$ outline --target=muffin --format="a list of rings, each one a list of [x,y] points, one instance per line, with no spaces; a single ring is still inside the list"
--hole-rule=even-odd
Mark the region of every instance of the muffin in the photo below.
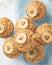
[[[51,34],[52,32],[52,25],[50,25],[51,29]]]
[[[38,39],[41,40],[44,45],[46,44],[50,44],[52,41],[52,34],[51,29],[51,25],[47,23],[43,23],[45,24],[41,24],[36,30],[36,34],[39,35]]]
[[[26,52],[32,49],[36,44],[35,42],[34,44],[34,40],[33,37],[34,33],[31,31],[27,29],[21,29],[19,30],[18,30],[14,36],[14,40],[16,41],[18,48],[19,51]]]
[[[14,58],[18,57],[21,53],[22,52],[18,51],[17,47],[17,43],[15,42],[13,38],[9,38],[4,42],[3,47],[3,51],[6,56],[10,58]]]
[[[40,20],[44,18],[46,14],[46,8],[44,4],[42,2],[38,1],[34,1],[32,2],[31,2],[27,5],[26,10],[27,15],[34,20]]]
[[[4,38],[10,36],[11,34],[14,30],[14,26],[12,22],[12,21],[7,18],[0,18],[0,38]]]
[[[15,26],[15,30],[18,31],[20,29],[28,29],[34,32],[35,32],[36,27],[33,21],[29,18],[20,18],[22,19],[18,20]]]
[[[24,58],[29,62],[32,63],[36,63],[40,62],[44,59],[45,53],[43,46],[41,45],[37,42],[36,46],[31,50],[29,52],[25,52],[24,54]]]

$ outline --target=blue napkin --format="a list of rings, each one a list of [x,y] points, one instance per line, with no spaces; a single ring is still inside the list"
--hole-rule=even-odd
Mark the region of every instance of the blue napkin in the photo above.
[[[16,20],[19,20],[20,18],[27,17],[26,12],[26,7],[28,3],[32,1],[33,0],[16,0],[14,1],[15,5],[15,9],[14,7],[15,11]],[[42,20],[38,21],[34,21],[34,23],[37,25],[35,26],[39,26],[39,25],[44,23],[48,23],[52,25],[52,0],[39,0],[41,1],[45,4],[46,8],[46,15]],[[44,61],[43,59],[40,63],[34,64],[32,64],[28,62],[25,60],[24,60],[26,64],[27,65],[52,65],[52,44],[44,47],[45,49],[45,56]],[[22,62],[22,64],[23,64],[23,63]]]

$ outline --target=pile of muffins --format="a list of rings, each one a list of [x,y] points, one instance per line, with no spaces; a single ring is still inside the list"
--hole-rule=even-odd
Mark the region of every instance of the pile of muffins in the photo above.
[[[10,58],[15,58],[19,56],[23,53],[25,59],[30,62],[33,63],[37,63],[43,60],[45,56],[44,46],[52,43],[52,25],[48,24],[49,23],[44,23],[37,27],[36,26],[34,22],[32,21],[35,20],[40,20],[44,18],[46,14],[46,10],[45,6],[42,2],[38,1],[35,1],[31,2],[27,5],[26,10],[26,12],[29,18],[22,18],[19,20],[17,22],[15,26],[15,28],[14,27],[13,23],[12,22],[12,21],[7,18],[1,18],[0,21],[0,38],[3,38],[9,37],[6,41],[4,42],[3,47],[3,51],[6,56]],[[10,37],[9,36],[11,35],[14,30],[15,29],[15,32],[14,37]]]

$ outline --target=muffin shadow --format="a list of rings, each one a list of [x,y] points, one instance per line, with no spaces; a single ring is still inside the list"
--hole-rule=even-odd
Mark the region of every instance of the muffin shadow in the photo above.
[[[51,24],[50,16],[47,14],[46,15],[43,19],[38,21],[34,20],[34,22],[36,25],[37,26],[38,26],[44,23],[48,23]]]

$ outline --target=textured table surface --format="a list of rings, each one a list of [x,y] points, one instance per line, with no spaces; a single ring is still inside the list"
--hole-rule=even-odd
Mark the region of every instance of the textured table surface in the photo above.
[[[16,20],[17,20],[23,17],[27,17],[25,10],[26,5],[31,1],[33,0],[0,0],[0,18],[3,17],[7,17],[11,19],[13,22],[15,26]],[[7,39],[5,38],[0,38],[0,65],[4,65],[2,64],[7,65],[52,65],[52,44],[47,46],[45,46],[45,52],[46,54],[44,60],[39,63],[35,64],[32,64],[28,62],[24,59],[23,54],[21,54],[18,58],[14,59],[7,58],[3,53],[2,48],[3,42]],[[39,26],[41,24],[46,22],[47,23],[52,24],[52,0],[40,0],[45,4],[47,12],[45,18],[43,20],[39,21],[34,21],[37,26]],[[15,34],[13,33],[11,36],[12,36]]]

